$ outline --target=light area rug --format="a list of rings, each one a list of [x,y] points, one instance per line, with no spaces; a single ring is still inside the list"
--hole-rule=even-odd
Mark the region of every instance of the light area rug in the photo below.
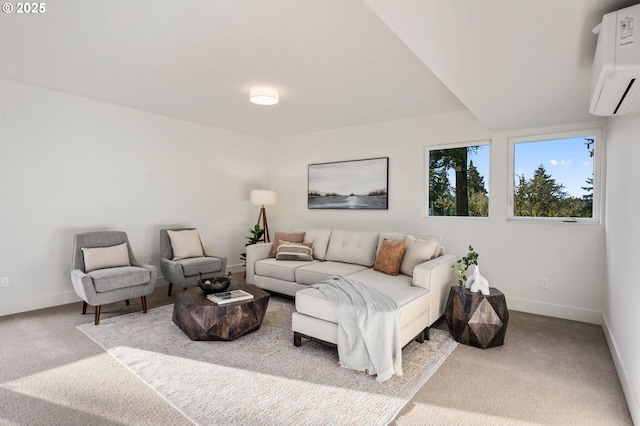
[[[200,425],[303,425],[380,425],[389,423],[458,345],[447,332],[431,329],[431,339],[422,344],[413,342],[403,350],[403,376],[380,383],[367,374],[339,367],[337,349],[306,340],[300,348],[292,344],[291,315],[294,311],[293,301],[272,297],[261,328],[232,342],[193,342],[172,321],[173,304],[149,310],[147,314],[135,313],[103,320],[96,326],[92,323],[77,327],[91,338],[194,423]]]

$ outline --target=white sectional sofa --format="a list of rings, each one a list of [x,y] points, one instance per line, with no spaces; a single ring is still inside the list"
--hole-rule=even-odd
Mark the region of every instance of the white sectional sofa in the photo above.
[[[313,243],[313,259],[304,261],[280,260],[270,257],[273,243],[261,243],[247,247],[246,282],[269,291],[295,297],[296,311],[293,315],[292,324],[295,345],[300,346],[302,338],[310,338],[337,344],[338,326],[334,309],[320,291],[309,286],[333,275],[341,275],[358,281],[394,299],[400,310],[400,334],[403,347],[414,339],[421,341],[428,337],[429,327],[443,314],[450,287],[456,283],[455,271],[451,266],[455,264],[456,256],[445,253],[438,237],[414,236],[398,233],[333,229],[299,229],[292,232],[304,233],[303,243]],[[399,275],[389,275],[373,268],[378,253],[384,239],[396,242],[405,241],[406,246]]]

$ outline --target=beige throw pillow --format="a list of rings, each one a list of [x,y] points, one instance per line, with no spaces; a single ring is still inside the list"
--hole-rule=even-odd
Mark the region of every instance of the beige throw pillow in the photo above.
[[[405,241],[395,242],[384,238],[380,249],[378,252],[374,265],[374,269],[389,275],[398,275],[405,250]]]
[[[278,248],[277,252],[281,250],[281,246],[285,245],[288,246],[303,246],[308,248],[313,249],[314,243],[312,242],[295,242],[282,240],[278,240]]]
[[[427,239],[418,239],[410,235],[405,238],[405,251],[400,268],[400,273],[410,276],[413,276],[413,270],[416,266],[437,256],[440,244],[440,237],[430,237]]]
[[[312,254],[313,254],[312,243],[295,243],[279,240],[279,244],[276,256],[276,260],[290,260],[309,261],[313,260]]]
[[[177,260],[195,257],[203,257],[204,255],[200,238],[197,229],[185,230],[177,231],[167,230],[170,239],[173,253],[173,260]]]
[[[296,243],[302,243],[305,234],[304,232],[292,233],[288,233],[276,232],[274,236],[274,241],[272,245],[272,249],[269,257],[274,258],[276,257],[278,245],[280,240]]]
[[[125,242],[114,246],[91,248],[82,248],[83,255],[86,273],[99,269],[118,267],[127,266],[131,266],[128,252],[127,243]]]

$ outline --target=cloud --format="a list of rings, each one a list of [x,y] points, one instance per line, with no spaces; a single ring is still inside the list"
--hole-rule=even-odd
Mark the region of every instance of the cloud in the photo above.
[[[549,162],[552,166],[556,166],[560,165],[565,166],[571,166],[572,162],[572,160],[570,159],[568,160],[562,159],[559,161],[554,159],[550,159]]]

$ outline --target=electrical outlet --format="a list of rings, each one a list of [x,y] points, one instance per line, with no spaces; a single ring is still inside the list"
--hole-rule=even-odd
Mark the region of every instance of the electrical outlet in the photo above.
[[[0,287],[9,287],[9,277],[1,277],[0,280]]]
[[[541,284],[541,288],[544,289],[549,289],[549,279],[547,278],[542,278]]]
[[[147,259],[146,263],[150,265],[153,264],[153,259]]]

